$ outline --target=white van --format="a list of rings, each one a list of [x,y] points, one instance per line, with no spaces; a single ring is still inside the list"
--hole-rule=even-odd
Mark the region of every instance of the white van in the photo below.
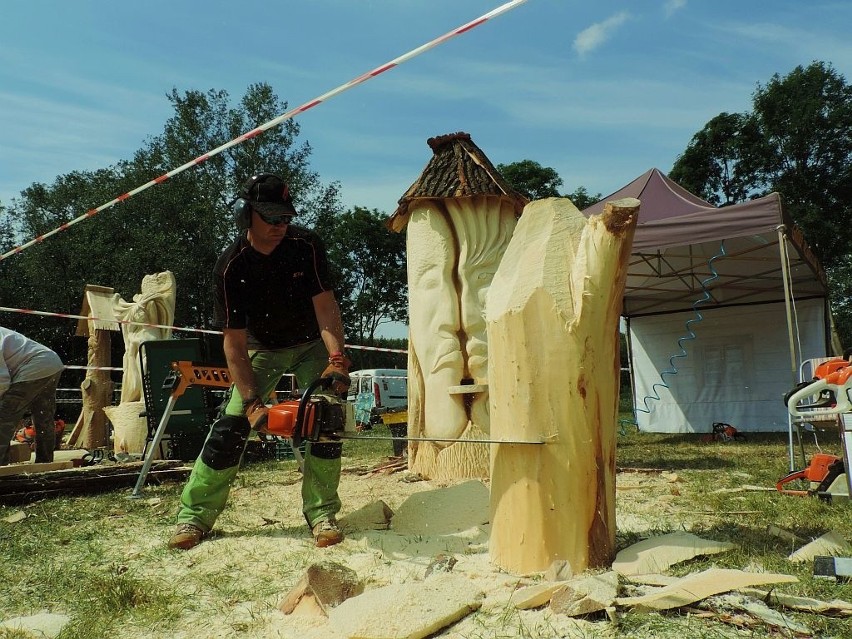
[[[401,410],[407,407],[407,369],[364,369],[349,373],[351,384],[347,396],[347,400],[355,405],[356,421],[362,424],[376,423],[380,420],[379,415],[388,411]]]

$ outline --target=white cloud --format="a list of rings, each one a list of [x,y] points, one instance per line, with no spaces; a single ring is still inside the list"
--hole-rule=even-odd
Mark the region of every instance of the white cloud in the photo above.
[[[573,47],[578,54],[582,56],[600,46],[609,39],[614,31],[629,19],[629,13],[623,11],[601,22],[594,24],[580,32],[574,40]]]
[[[667,0],[664,4],[664,12],[666,17],[670,17],[676,12],[686,6],[687,0]]]

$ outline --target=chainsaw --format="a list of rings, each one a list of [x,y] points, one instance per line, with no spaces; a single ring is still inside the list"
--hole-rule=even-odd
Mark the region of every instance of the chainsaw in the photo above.
[[[849,394],[852,389],[852,366],[849,361],[839,358],[834,358],[823,363],[816,367],[813,380],[809,382],[803,382],[799,384],[784,396],[784,400],[791,415],[806,419],[814,419],[826,416],[852,411],[852,401]]]
[[[845,472],[843,459],[834,455],[823,453],[814,455],[809,466],[801,470],[793,471],[777,481],[776,488],[782,494],[801,496],[816,496],[824,497],[831,494],[830,489],[836,480]],[[809,482],[809,488],[805,490],[796,490],[785,488],[786,484],[797,480],[805,480]]]
[[[291,400],[277,403],[269,407],[266,422],[261,431],[265,434],[291,439],[295,447],[303,441],[318,442],[337,442],[343,437],[345,426],[345,414],[342,401],[335,397],[316,393],[317,389],[328,389],[334,381],[332,377],[322,377],[309,384],[299,400]]]
[[[433,437],[363,436],[353,435],[345,431],[345,417],[344,402],[333,396],[325,394],[317,394],[318,389],[328,389],[335,380],[332,376],[317,379],[307,386],[299,400],[289,400],[269,406],[266,422],[260,424],[260,433],[295,439],[297,445],[303,441],[338,441],[346,439],[395,440],[454,443],[459,441],[469,444],[477,443],[490,444],[521,444],[544,445],[545,440],[510,440],[437,438]],[[228,367],[214,366],[188,361],[175,361],[170,364],[172,370],[164,381],[163,388],[171,391],[171,404],[190,387],[195,386],[225,389],[231,387],[232,381]],[[164,420],[169,415],[164,412]]]

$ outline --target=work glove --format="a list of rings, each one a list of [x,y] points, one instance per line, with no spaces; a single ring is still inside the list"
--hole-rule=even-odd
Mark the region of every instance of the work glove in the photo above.
[[[329,364],[323,372],[321,377],[332,379],[330,388],[333,393],[340,397],[345,397],[350,386],[351,382],[349,375],[349,369],[352,364],[344,352],[335,352],[330,355],[328,360]]]
[[[260,433],[265,433],[268,416],[268,409],[263,401],[258,397],[246,399],[243,403],[244,413],[252,429]]]

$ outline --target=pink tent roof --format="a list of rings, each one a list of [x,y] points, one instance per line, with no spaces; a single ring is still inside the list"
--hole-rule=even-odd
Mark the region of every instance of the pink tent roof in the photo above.
[[[783,279],[778,230],[783,228],[789,244],[790,280],[794,295],[800,298],[826,297],[826,286],[824,273],[800,232],[785,214],[779,193],[773,193],[744,203],[718,208],[691,193],[654,168],[647,171],[622,188],[583,211],[586,216],[600,214],[606,202],[632,196],[640,200],[639,219],[634,239],[623,311],[625,316],[689,310],[706,288],[711,297],[701,308],[782,301],[784,297]]]

